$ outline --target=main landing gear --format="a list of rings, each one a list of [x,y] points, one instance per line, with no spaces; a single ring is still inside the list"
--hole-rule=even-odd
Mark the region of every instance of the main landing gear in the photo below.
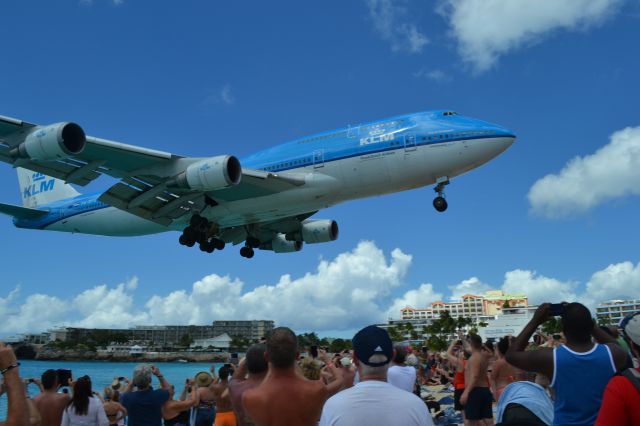
[[[447,209],[448,205],[447,200],[446,202],[444,191],[444,187],[450,183],[447,177],[441,177],[436,180],[437,185],[433,190],[439,195],[433,199],[433,204],[434,208],[439,212],[443,212]]]
[[[196,214],[190,220],[190,224],[184,230],[179,239],[179,244],[189,247],[193,247],[197,242],[201,251],[211,253],[215,250],[222,250],[225,246],[225,242],[218,238],[210,236],[209,232],[213,224],[206,219]]]
[[[256,238],[252,237],[248,237],[245,242],[245,246],[240,249],[240,255],[243,257],[251,259],[255,254],[254,249],[259,247],[260,245],[260,240]]]

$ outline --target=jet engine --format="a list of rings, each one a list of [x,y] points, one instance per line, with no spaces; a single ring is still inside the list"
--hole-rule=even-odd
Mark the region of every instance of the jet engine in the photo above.
[[[310,244],[327,242],[336,240],[339,233],[338,225],[336,221],[332,220],[306,220],[302,224],[300,233],[303,241]]]
[[[80,154],[84,149],[86,145],[86,136],[84,131],[79,125],[69,122],[64,122],[38,128],[26,136],[25,140],[17,148],[17,156],[37,161],[50,161],[67,158],[74,155]]]
[[[282,253],[297,252],[301,250],[303,246],[303,241],[291,241],[287,240],[283,234],[279,234],[273,238],[270,243],[266,243],[271,245],[271,249],[276,253]]]
[[[239,184],[242,174],[242,169],[239,161],[235,156],[224,155],[209,158],[195,162],[187,167],[184,172],[180,173],[176,178],[176,183],[178,187],[199,191],[212,191]]]

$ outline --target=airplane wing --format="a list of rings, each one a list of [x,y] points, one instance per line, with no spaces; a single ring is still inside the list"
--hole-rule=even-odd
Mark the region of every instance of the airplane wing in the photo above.
[[[126,177],[111,187],[100,196],[99,200],[130,213],[166,226],[176,219],[189,212],[200,211],[207,205],[214,206],[222,202],[233,201],[269,195],[296,187],[305,184],[304,177],[287,174],[275,174],[252,169],[243,168],[241,182],[237,185],[219,190],[206,192],[200,191],[180,190],[168,186],[169,179],[148,175]]]
[[[176,176],[201,159],[185,157],[169,153],[88,136],[83,150],[79,153],[52,160],[32,160],[16,153],[29,135],[47,127],[40,126],[17,119],[0,116],[0,161],[55,177],[66,182],[83,186],[104,174],[120,179],[118,183],[109,188],[99,199],[103,202],[130,213],[166,226],[174,220],[191,211],[200,211],[207,205],[215,205],[221,202],[238,200],[268,195],[305,184],[304,178],[290,173],[276,174],[251,169],[243,168],[239,184],[213,191],[192,190],[187,188],[177,188],[173,183]]]
[[[88,136],[86,138],[86,146],[81,153],[62,159],[50,161],[36,161],[25,158],[17,158],[12,154],[12,150],[22,143],[27,135],[32,132],[37,125],[8,117],[0,116],[0,161],[9,163],[16,167],[22,167],[60,179],[66,182],[84,186],[104,173],[117,178],[122,178],[138,170],[165,164],[181,157],[164,152]]]

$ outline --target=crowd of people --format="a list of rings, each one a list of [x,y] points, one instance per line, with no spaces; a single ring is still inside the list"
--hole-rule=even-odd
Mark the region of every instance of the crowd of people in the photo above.
[[[298,340],[293,331],[285,327],[274,328],[264,343],[252,344],[238,365],[230,363],[184,380],[179,395],[155,365],[140,364],[133,370],[131,378],[119,377],[101,392],[94,391],[90,377],[62,378],[56,370],[46,370],[39,379],[27,379],[40,386],[40,393],[31,399],[26,395],[24,380],[19,376],[19,364],[11,348],[0,343],[0,370],[3,380],[0,392],[8,395],[7,425],[148,426],[316,425],[327,426],[358,425],[416,425],[453,424],[449,411],[459,410],[464,425],[588,425],[609,426],[640,425],[640,314],[628,317],[617,328],[597,327],[587,308],[578,303],[567,303],[556,313],[550,304],[542,304],[518,336],[505,336],[497,342],[483,341],[478,334],[462,335],[452,341],[447,351],[442,353],[393,344],[386,330],[373,325],[363,328],[352,339],[353,349],[331,354],[324,348],[298,348]],[[562,333],[546,336],[538,328],[553,315],[561,316]],[[452,392],[452,409],[442,410],[448,398],[435,399],[435,389]],[[60,393],[61,386],[68,386],[70,393]]]

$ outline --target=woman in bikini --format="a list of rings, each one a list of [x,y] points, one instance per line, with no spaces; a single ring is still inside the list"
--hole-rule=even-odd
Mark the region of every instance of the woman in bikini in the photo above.
[[[497,344],[498,351],[497,352],[497,358],[493,365],[490,379],[492,392],[494,396],[495,401],[498,401],[500,396],[507,385],[515,381],[518,374],[518,370],[507,362],[505,358],[505,355],[509,347],[510,337],[504,336]]]

